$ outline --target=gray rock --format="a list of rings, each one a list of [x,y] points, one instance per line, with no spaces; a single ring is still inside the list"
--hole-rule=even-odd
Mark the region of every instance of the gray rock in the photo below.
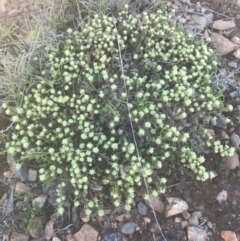
[[[40,208],[42,208],[44,206],[47,196],[46,195],[42,195],[32,200],[32,205],[34,206],[35,205],[39,207]]]
[[[228,157],[225,158],[225,163],[227,168],[232,170],[239,166],[239,158],[237,153],[236,152],[232,155],[234,156]]]
[[[151,195],[150,194],[149,200],[147,200],[145,201],[146,205],[150,208],[152,208],[151,205],[152,204],[154,210],[159,213],[163,213],[164,209],[164,204],[160,197],[155,197]],[[151,204],[150,202],[151,200]]]
[[[208,237],[206,231],[200,228],[192,226],[189,226],[188,225],[187,230],[188,241],[207,241],[208,239]]]
[[[7,161],[10,167],[10,171],[18,178],[19,178],[21,182],[23,182],[27,179],[28,173],[27,167],[24,165],[22,165],[20,169],[17,169],[16,167],[17,161],[17,157],[13,157],[12,155],[8,154],[7,157]]]
[[[147,207],[141,202],[139,202],[137,206],[138,210],[138,211],[141,215],[145,216],[147,212]]]
[[[103,235],[104,241],[122,241],[122,236],[120,232],[116,232],[115,230],[109,230],[104,232],[103,231],[102,237]]]
[[[79,230],[80,226],[80,219],[78,214],[78,210],[74,205],[72,208],[72,222],[74,226],[76,229],[77,230]]]
[[[222,56],[227,54],[237,49],[237,44],[234,43],[229,40],[221,35],[222,34],[216,33],[215,32],[211,34],[211,37],[212,43],[217,52],[218,53]]]
[[[240,143],[240,139],[239,135],[238,135],[235,133],[232,134],[230,140],[231,138],[231,142],[233,146],[233,147],[238,148],[238,147]]]
[[[198,217],[194,215],[195,216],[191,216],[188,220],[189,225],[192,226],[197,226],[199,224]]]
[[[233,68],[237,69],[238,65],[236,61],[232,61],[228,63],[228,67],[229,66]]]
[[[191,216],[188,211],[184,211],[183,210],[182,215],[185,220],[188,220]]]
[[[31,169],[31,167],[28,171],[28,180],[31,181],[36,181],[37,179],[37,174],[38,174],[37,170]]]
[[[127,222],[129,223],[125,223],[121,229],[122,233],[127,234],[133,234],[138,226],[136,223],[132,222]]]
[[[188,26],[191,28],[196,28],[202,31],[205,29],[208,24],[210,24],[213,18],[213,14],[212,13],[208,13],[210,14],[207,14],[203,16],[196,14],[194,14],[191,16],[192,20],[193,21],[189,22]]]
[[[29,239],[29,235],[28,234],[24,234],[17,232],[12,232],[10,239],[10,241],[28,241]]]
[[[15,192],[19,194],[27,194],[31,192],[32,188],[28,186],[21,182],[17,182],[15,188]]]
[[[166,197],[167,201],[168,201],[168,205],[166,206],[165,215],[166,218],[169,217],[176,215],[185,211],[188,209],[188,205],[186,201],[180,198],[176,197]]]
[[[228,193],[226,190],[222,190],[217,196],[216,198],[217,200],[220,204],[227,201]]]
[[[227,126],[223,121],[221,118],[222,117],[217,116],[216,119],[217,120],[211,120],[212,125],[220,129],[224,129],[225,130]]]
[[[49,187],[43,187],[42,192],[48,196],[48,201],[54,206],[58,205],[57,204],[56,200],[58,196],[56,190],[58,185],[57,181],[53,181],[50,185]]]

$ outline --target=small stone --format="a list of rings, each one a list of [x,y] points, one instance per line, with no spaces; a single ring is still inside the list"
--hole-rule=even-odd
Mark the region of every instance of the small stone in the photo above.
[[[62,241],[57,237],[53,237],[52,240],[53,241]]]
[[[98,233],[99,234],[97,230],[90,225],[88,224],[84,224],[80,230],[76,233],[73,235],[76,240],[77,241],[97,241],[98,237]]]
[[[120,232],[116,232],[115,230],[108,230],[104,232],[103,231],[102,237],[103,235],[104,241],[122,241],[122,236]]]
[[[238,135],[235,133],[232,134],[230,140],[231,138],[231,142],[233,146],[233,147],[238,148],[238,147],[240,143],[240,139],[239,135]]]
[[[147,212],[147,207],[141,202],[139,202],[137,206],[138,210],[139,213],[143,216],[145,216]]]
[[[219,128],[220,129],[224,129],[225,130],[227,126],[226,123],[225,124],[220,116],[217,116],[216,119],[212,119],[211,122],[211,124],[215,127]]]
[[[80,217],[83,222],[86,223],[90,221],[90,216],[86,214],[84,209],[82,209],[80,213]]]
[[[179,217],[175,217],[174,222],[177,223],[181,223],[182,221],[183,220]]]
[[[70,233],[66,235],[66,240],[69,241],[76,241],[76,240],[71,233]],[[88,241],[87,238],[86,241]],[[84,239],[83,241],[85,241]],[[90,240],[89,239],[89,241],[90,241]]]
[[[236,152],[232,155],[234,156],[228,157],[225,158],[225,163],[227,168],[232,170],[239,166],[239,158],[237,153]]]
[[[227,54],[233,51],[237,48],[237,45],[221,35],[221,34],[216,33],[212,33],[211,35],[211,39],[214,47],[218,53],[222,56]]]
[[[237,44],[240,44],[240,38],[235,36],[230,40],[233,42]]]
[[[17,162],[17,157],[13,157],[12,155],[8,154],[7,157],[7,161],[10,167],[10,171],[18,178],[19,178],[21,182],[24,182],[27,178],[28,173],[27,168],[25,165],[22,165],[20,169],[18,169],[16,168]]]
[[[227,191],[226,190],[222,190],[217,196],[216,198],[217,200],[220,204],[224,202],[226,202],[228,195]]]
[[[230,139],[228,135],[225,131],[222,131],[221,134],[221,139],[224,139],[229,140]]]
[[[189,225],[192,226],[198,226],[199,223],[198,218],[197,216],[191,216],[188,220]]]
[[[129,223],[125,223],[121,229],[122,233],[127,234],[133,234],[138,226],[136,223],[132,222],[127,222]]]
[[[233,205],[236,206],[238,205],[238,203],[236,199],[233,199],[232,202]]]
[[[237,237],[235,232],[231,231],[221,231],[221,236],[224,240],[225,241],[238,241]]]
[[[184,211],[183,210],[182,215],[185,220],[188,220],[191,216],[189,212],[188,211]]]
[[[218,20],[216,21],[214,21],[213,26],[214,29],[221,30],[227,30],[231,28],[233,28],[237,25],[232,21],[228,21]]]
[[[228,66],[233,67],[231,68],[237,69],[238,65],[239,64],[235,61],[230,61],[229,63],[228,61]]]
[[[238,49],[232,54],[238,59],[240,59],[240,49]]]
[[[164,204],[161,199],[160,197],[155,197],[151,195],[150,194],[149,198],[150,200],[148,200],[145,201],[146,205],[151,209],[152,209],[150,202],[150,201],[151,200],[152,205],[154,210],[159,213],[163,213],[164,209]]]
[[[8,12],[8,16],[11,17],[15,17],[16,16],[21,12],[17,9],[12,9],[12,10]]]
[[[50,240],[52,237],[54,233],[54,223],[51,219],[46,225],[44,231],[44,233],[45,239]]]
[[[37,170],[31,169],[31,167],[28,171],[28,180],[31,181],[36,181],[37,179],[37,172],[38,174]]]
[[[188,221],[185,220],[181,222],[181,225],[182,229],[186,228],[188,225]]]
[[[180,17],[178,20],[179,23],[184,24],[185,24],[187,20],[185,19],[187,18]]]
[[[201,218],[202,216],[202,212],[200,211],[195,211],[190,215],[192,216],[196,216],[197,218]]]
[[[32,205],[34,206],[35,205],[39,207],[40,208],[42,208],[44,206],[47,196],[46,195],[42,195],[32,200]]]
[[[41,237],[42,237],[43,224],[42,223],[41,219],[37,219],[34,223],[34,228],[29,231],[29,233],[33,238],[38,239]]]
[[[206,231],[200,228],[192,226],[188,226],[187,229],[187,231],[188,241],[207,241],[208,239]]]
[[[213,18],[213,14],[212,13],[208,13],[210,14],[207,14],[203,16],[196,14],[194,14],[191,16],[193,23],[188,24],[188,26],[193,28],[197,28],[202,31],[206,28],[208,24],[210,24]]]
[[[28,241],[29,240],[29,236],[27,234],[23,234],[18,232],[12,232],[11,236],[10,241]]]
[[[209,228],[213,229],[213,224],[209,221],[208,220],[207,224]]]
[[[117,221],[122,222],[125,216],[125,214],[122,214],[118,216],[114,219]]]
[[[79,230],[80,226],[80,219],[78,214],[78,210],[74,205],[72,208],[72,222],[76,230]]]
[[[188,205],[185,200],[181,199],[182,198],[172,197],[167,197],[168,205],[166,207],[165,214],[166,218],[169,217],[176,215],[183,212],[184,210],[185,212],[188,208]]]
[[[28,186],[21,182],[17,182],[15,188],[15,192],[20,194],[24,194],[29,193],[31,192],[32,188]]]
[[[5,178],[6,178],[10,179],[14,177],[14,174],[10,171],[5,171],[3,174]]]
[[[151,221],[152,220],[148,217],[143,217],[145,223],[150,223]]]

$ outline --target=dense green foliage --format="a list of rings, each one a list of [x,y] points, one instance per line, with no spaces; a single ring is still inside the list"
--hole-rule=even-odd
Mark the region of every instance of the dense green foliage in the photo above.
[[[152,194],[156,196],[165,191],[166,177],[166,170],[174,172],[180,167],[190,170],[198,180],[205,180],[212,177],[212,172],[207,171],[203,165],[206,159],[200,154],[202,150],[214,150],[224,156],[231,155],[234,149],[212,141],[201,119],[205,115],[213,115],[224,110],[230,110],[231,106],[225,106],[221,100],[222,94],[211,88],[211,76],[216,70],[217,63],[210,48],[202,41],[197,41],[178,29],[169,17],[164,15],[160,9],[154,13],[130,14],[127,8],[116,17],[106,16],[102,18],[96,15],[79,31],[68,30],[66,39],[46,50],[45,59],[41,59],[44,69],[41,74],[34,75],[35,83],[24,94],[21,107],[3,105],[15,124],[11,139],[6,146],[9,154],[20,154],[19,164],[25,161],[34,161],[39,166],[40,180],[47,183],[58,178],[59,212],[63,212],[63,205],[67,198],[65,194],[68,186],[73,189],[75,205],[84,204],[87,214],[97,209],[99,216],[103,214],[104,199],[116,206],[124,204],[126,210],[130,210],[132,201],[135,196],[145,192],[145,188],[142,176],[146,179]],[[201,141],[201,150],[197,149],[199,140]],[[137,149],[133,137],[133,131],[136,137]],[[36,64],[41,60],[35,57]]]

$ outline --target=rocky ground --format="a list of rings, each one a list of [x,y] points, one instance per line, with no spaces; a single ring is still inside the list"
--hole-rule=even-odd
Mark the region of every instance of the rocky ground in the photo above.
[[[97,240],[114,241],[140,241],[185,241],[205,241],[209,240],[216,241],[235,241],[240,240],[240,177],[239,158],[240,130],[239,126],[240,116],[240,99],[239,94],[240,86],[239,65],[240,53],[240,1],[207,0],[199,2],[192,0],[173,0],[167,2],[166,12],[173,15],[174,20],[179,24],[184,26],[189,34],[193,34],[197,38],[211,38],[212,44],[219,56],[219,71],[216,75],[215,84],[224,88],[226,92],[226,100],[234,105],[234,112],[225,114],[232,122],[225,124],[221,115],[215,122],[209,122],[209,132],[215,138],[220,138],[222,142],[229,143],[237,149],[233,157],[223,159],[214,155],[210,156],[208,162],[210,167],[216,171],[216,177],[211,181],[203,183],[193,181],[189,178],[182,177],[178,180],[169,181],[167,193],[158,198],[151,197],[151,201],[156,214],[156,218],[149,202],[141,199],[135,201],[132,212],[126,214],[121,209],[115,210],[106,210],[107,215],[101,218],[97,216],[90,217],[85,215],[81,207],[76,208],[68,207],[69,213],[62,217],[55,215],[53,207],[56,203],[55,182],[49,188],[42,188],[37,178],[38,172],[34,167],[24,167],[20,170],[15,168],[15,160],[12,156],[7,157],[10,169],[4,171],[2,180],[7,186],[12,187],[1,199],[0,234],[3,240],[19,241],[36,240],[44,240],[93,241]],[[8,28],[13,22],[19,28],[17,33],[23,35],[26,41],[31,41],[31,34],[34,28],[36,14],[51,13],[51,4],[40,3],[30,0],[12,1],[0,0],[0,7],[1,23]],[[0,47],[1,50],[7,44],[3,43]],[[159,223],[161,230],[157,224],[156,219]]]

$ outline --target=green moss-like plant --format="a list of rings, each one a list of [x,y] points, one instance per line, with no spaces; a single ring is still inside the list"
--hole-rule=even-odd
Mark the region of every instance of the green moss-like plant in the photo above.
[[[196,140],[196,133],[203,149],[214,150],[224,155],[231,155],[235,149],[211,141],[209,136],[201,119],[204,115],[214,114],[232,108],[221,101],[222,94],[211,88],[211,76],[216,70],[217,64],[212,51],[204,41],[198,41],[178,30],[172,20],[159,9],[154,13],[130,14],[126,6],[125,10],[119,13],[117,17],[95,15],[81,31],[68,30],[66,39],[47,49],[45,59],[41,59],[43,70],[40,75],[36,68],[35,83],[24,94],[21,106],[17,108],[4,104],[3,106],[15,124],[11,139],[6,145],[9,154],[20,154],[19,164],[26,161],[34,161],[39,167],[40,180],[47,183],[59,179],[58,192],[59,213],[63,212],[63,206],[66,200],[67,187],[72,187],[75,205],[84,204],[87,215],[97,209],[99,215],[103,215],[104,199],[115,206],[123,204],[128,211],[135,196],[145,192],[144,175],[152,194],[156,196],[164,192],[168,169],[173,172],[180,167],[188,168],[198,180],[205,180],[212,177],[212,172],[207,171],[203,165],[205,159],[191,143]],[[134,143],[133,132],[136,138]]]

